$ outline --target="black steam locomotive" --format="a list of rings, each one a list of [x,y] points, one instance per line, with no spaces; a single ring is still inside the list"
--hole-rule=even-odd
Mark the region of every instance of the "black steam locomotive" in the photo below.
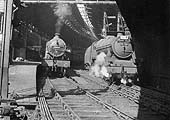
[[[94,62],[98,53],[104,52],[106,55],[106,64],[105,64],[109,73],[113,75],[115,80],[119,80],[124,79],[126,83],[127,83],[138,80],[137,79],[137,68],[134,61],[135,57],[134,59],[135,54],[132,48],[131,42],[128,36],[122,36],[124,35],[117,37],[111,36],[107,36],[106,38],[94,43],[89,47],[86,50],[84,59],[85,67],[88,68],[93,65]]]
[[[130,84],[138,80],[137,73],[137,67],[135,64],[135,53],[133,50],[132,42],[131,40],[131,36],[128,28],[125,29],[121,31],[120,30],[119,26],[124,26],[125,28],[125,25],[120,25],[121,22],[119,21],[123,21],[123,17],[119,14],[117,18],[118,18],[119,24],[116,26],[118,26],[118,30],[116,31],[117,35],[117,36],[110,34],[112,35],[108,35],[112,32],[109,32],[109,23],[103,22],[105,23],[103,29],[103,36],[104,38],[96,42],[92,43],[92,45],[88,47],[85,53],[84,60],[85,68],[89,69],[94,63],[95,65],[96,56],[102,52],[103,52],[106,54],[105,61],[105,65],[108,71],[112,76],[112,77],[111,81],[115,80],[116,81],[120,83],[120,82],[126,84],[130,83]],[[104,20],[107,21],[107,17],[105,12]]]
[[[66,73],[68,68],[70,67],[70,61],[68,56],[67,53],[71,52],[67,47],[64,41],[60,38],[59,39],[59,34],[55,34],[54,38],[47,42],[46,45],[46,50],[44,59],[42,63],[42,65],[47,67],[48,69],[49,76],[50,75],[58,75],[65,76]]]

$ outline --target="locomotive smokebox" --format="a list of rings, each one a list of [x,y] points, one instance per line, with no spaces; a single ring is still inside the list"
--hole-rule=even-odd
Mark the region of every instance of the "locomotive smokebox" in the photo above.
[[[47,42],[46,47],[46,55],[45,55],[47,59],[50,58],[59,57],[63,55],[65,53],[66,49],[66,45],[64,41],[59,37],[60,33],[55,33],[55,35],[51,40]]]

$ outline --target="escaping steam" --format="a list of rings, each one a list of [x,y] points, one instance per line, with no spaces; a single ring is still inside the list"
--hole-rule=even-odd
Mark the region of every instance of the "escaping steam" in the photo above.
[[[54,4],[56,5],[51,5],[51,6],[53,9],[54,15],[58,17],[57,21],[55,25],[55,31],[56,33],[60,33],[60,31],[63,25],[65,20],[66,20],[68,16],[72,15],[72,10],[70,6],[68,5],[70,4]]]
[[[94,66],[91,67],[90,75],[94,75],[96,77],[102,77],[100,78],[108,77],[106,78],[110,77],[110,76],[108,72],[106,67],[105,66],[105,60],[106,54],[103,52],[100,53],[100,54],[96,56],[96,59],[94,63]]]

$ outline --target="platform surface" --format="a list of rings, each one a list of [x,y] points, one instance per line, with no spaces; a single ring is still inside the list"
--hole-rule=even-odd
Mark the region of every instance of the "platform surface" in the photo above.
[[[13,64],[15,65],[10,65],[9,70],[9,84],[10,82],[9,89],[9,95],[14,94],[16,98],[17,97],[20,101],[21,99],[27,102],[31,100],[32,101],[36,100],[35,99],[36,93],[36,72],[37,64]]]

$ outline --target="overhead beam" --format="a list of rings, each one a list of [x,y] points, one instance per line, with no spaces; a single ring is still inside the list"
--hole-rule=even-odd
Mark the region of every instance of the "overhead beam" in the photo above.
[[[73,0],[70,1],[66,0],[67,1],[63,0],[21,0],[21,2],[28,3],[56,3],[71,4],[116,4],[116,1],[112,0],[113,1],[109,0],[111,1],[97,1],[99,0],[95,1],[87,1]]]

